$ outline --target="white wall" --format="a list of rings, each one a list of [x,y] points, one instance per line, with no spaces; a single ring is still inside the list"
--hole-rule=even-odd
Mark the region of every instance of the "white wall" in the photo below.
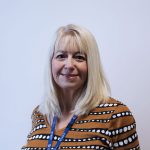
[[[31,126],[30,116],[33,108],[41,102],[43,91],[44,69],[50,44],[50,40],[52,35],[59,26],[71,23],[75,23],[87,27],[95,36],[101,49],[101,55],[103,64],[112,89],[112,96],[122,101],[127,104],[133,113],[137,122],[137,128],[142,149],[147,150],[149,149],[149,145],[148,141],[150,132],[149,128],[150,122],[149,116],[150,112],[149,106],[150,106],[149,94],[150,86],[150,61],[149,57],[150,53],[150,1],[142,0],[73,0],[52,0],[7,0],[3,1],[1,0],[0,3],[0,99],[1,103],[0,116],[1,121],[0,126],[0,141],[1,149],[6,150],[15,150],[20,149],[25,142]]]

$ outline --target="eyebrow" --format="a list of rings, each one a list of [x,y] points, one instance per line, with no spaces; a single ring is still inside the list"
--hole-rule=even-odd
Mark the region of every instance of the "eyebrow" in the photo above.
[[[59,52],[67,52],[64,50],[57,50],[56,53]]]
[[[67,53],[69,51],[63,50],[58,50],[54,53],[58,54],[56,53]],[[86,55],[86,54],[80,51],[78,51],[74,53],[76,54],[74,55],[79,54]]]

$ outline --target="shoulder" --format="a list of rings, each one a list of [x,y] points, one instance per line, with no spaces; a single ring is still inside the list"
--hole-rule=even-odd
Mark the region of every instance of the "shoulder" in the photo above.
[[[135,120],[130,110],[127,105],[126,105],[122,102],[116,99],[110,97],[108,100],[101,104],[96,107],[93,111],[100,112],[97,114],[102,114],[107,121],[108,128],[112,129],[119,128],[125,126],[129,125],[128,124],[136,126],[135,125]],[[99,117],[101,117],[100,115]]]
[[[42,115],[39,110],[39,105],[35,107],[32,112],[31,117],[32,119],[39,115]]]
[[[113,112],[110,119],[112,120],[114,119],[118,119],[116,118],[121,119],[122,119],[126,120],[125,119],[134,121],[133,115],[132,115],[131,111],[128,106],[121,101],[113,98],[111,96],[107,101],[106,103],[100,105],[104,106],[103,107],[107,106],[111,108],[108,108],[114,111]]]
[[[126,105],[120,101],[113,98],[109,98],[109,100],[104,104],[103,105],[103,106],[107,106],[108,104],[108,108],[107,109],[111,110],[112,113],[111,114],[109,117],[109,127],[108,125],[109,130],[114,130],[123,129],[127,130],[125,129],[132,129],[136,127],[136,125],[134,117],[131,112],[127,105]]]
[[[104,102],[109,104],[110,103],[120,105],[125,105],[123,102],[115,98],[111,97],[110,97],[105,101],[107,102]]]
[[[33,127],[40,123],[41,122],[45,122],[45,117],[39,110],[39,105],[37,106],[33,109],[31,116],[32,122],[32,127]]]
[[[97,107],[90,111],[89,116],[90,118],[95,119],[101,119],[99,120],[103,123],[106,123],[105,126],[106,127],[110,129],[111,128],[115,128],[119,127],[118,128],[122,126],[126,125],[127,122],[133,124],[135,123],[134,118],[131,112],[127,106],[125,104],[118,100],[110,97],[108,100],[98,105]]]
[[[125,110],[129,111],[128,105],[127,107],[123,102],[122,102],[118,100],[111,97],[110,96],[107,100],[97,106],[96,108],[100,108],[107,109],[111,110],[111,109],[115,111],[115,112],[120,111],[125,111]]]
[[[116,105],[116,106],[114,110],[114,113],[112,115],[112,120],[114,118],[118,118],[128,116],[132,116],[133,117],[132,113],[131,112],[131,111],[127,105],[120,101],[113,98],[111,98],[108,100]]]
[[[111,97],[110,97],[107,102],[106,104],[109,103],[107,104],[112,104],[114,107],[115,108],[115,112],[121,112],[124,111],[122,112],[126,111],[130,111],[129,107],[121,101],[113,98]]]

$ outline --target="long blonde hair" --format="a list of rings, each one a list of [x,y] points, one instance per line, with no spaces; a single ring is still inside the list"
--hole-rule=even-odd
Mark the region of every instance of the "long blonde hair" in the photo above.
[[[100,60],[99,51],[97,44],[97,43],[94,37],[88,30],[83,27],[72,24],[68,24],[70,25],[63,26],[59,28],[56,32],[55,36],[51,45],[50,52],[48,70],[48,75],[49,73],[48,80],[48,85],[49,85],[47,89],[44,101],[40,104],[39,109],[40,112],[47,115],[48,118],[53,118],[54,114],[61,116],[61,109],[59,104],[58,95],[59,95],[57,86],[53,78],[51,70],[51,63],[53,55],[54,50],[57,49],[58,46],[61,39],[64,38],[69,35],[71,38],[71,40],[69,40],[69,44],[72,43],[76,43],[79,49],[85,53],[87,57],[88,75],[87,83],[85,85],[84,89],[83,89],[81,94],[79,97],[73,110],[72,110],[75,114],[80,115],[87,114],[95,107],[101,103],[102,103],[108,99],[110,92],[110,88],[103,71],[102,65]],[[68,45],[68,39],[67,41],[63,43]]]

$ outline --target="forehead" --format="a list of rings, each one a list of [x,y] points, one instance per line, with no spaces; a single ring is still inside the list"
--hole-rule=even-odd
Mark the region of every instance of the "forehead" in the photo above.
[[[55,52],[60,51],[75,52],[79,52],[87,54],[86,53],[85,49],[83,45],[83,44],[80,39],[74,36],[70,35],[66,35],[62,37],[60,37],[60,38],[56,40],[55,45],[54,52],[57,53]]]
[[[66,54],[69,55],[67,54],[75,55],[79,55],[86,56],[86,54],[76,49],[71,49],[73,50],[58,50],[54,52],[54,55],[57,54],[55,55],[60,54]]]

